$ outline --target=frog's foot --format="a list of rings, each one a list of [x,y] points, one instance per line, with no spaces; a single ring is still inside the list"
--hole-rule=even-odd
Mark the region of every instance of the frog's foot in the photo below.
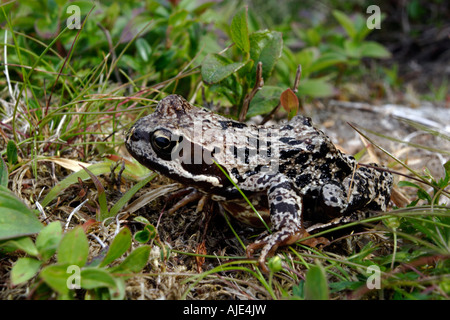
[[[250,258],[256,250],[261,249],[260,256],[258,260],[258,264],[261,268],[264,273],[269,271],[266,265],[266,259],[274,254],[278,247],[282,246],[286,246],[294,243],[303,238],[310,236],[310,235],[304,228],[296,232],[292,232],[292,230],[288,229],[282,229],[266,236],[261,239],[256,241],[248,246],[246,252],[248,257]],[[311,238],[301,241],[301,243],[309,246],[314,247],[320,244],[324,244],[325,245],[329,244],[329,240],[323,237]]]

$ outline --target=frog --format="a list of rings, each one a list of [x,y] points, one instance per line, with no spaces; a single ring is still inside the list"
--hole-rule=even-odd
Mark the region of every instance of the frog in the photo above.
[[[386,210],[389,203],[393,180],[392,173],[375,163],[364,166],[359,165],[355,158],[339,150],[325,133],[314,126],[310,117],[298,115],[289,120],[270,125],[262,125],[240,122],[202,107],[195,106],[179,95],[171,94],[160,100],[153,113],[137,120],[126,133],[125,142],[126,149],[137,161],[146,167],[191,188],[195,195],[204,195],[217,202],[232,216],[242,223],[256,227],[267,227],[255,241],[247,246],[246,255],[251,258],[260,249],[258,264],[267,272],[266,261],[281,247],[300,242],[312,247],[329,244],[329,240],[324,237],[314,237],[311,233],[323,227],[342,223],[360,217],[361,212],[381,212]],[[190,199],[198,198],[191,194]]]

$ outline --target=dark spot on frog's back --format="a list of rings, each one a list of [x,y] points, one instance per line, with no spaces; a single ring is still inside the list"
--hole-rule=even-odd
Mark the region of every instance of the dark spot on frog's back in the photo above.
[[[225,130],[231,127],[232,128],[238,128],[240,129],[245,128],[248,126],[244,123],[243,123],[231,120],[226,120],[228,121],[218,121],[218,122],[221,126],[223,130]]]
[[[271,205],[271,209],[272,213],[274,211],[280,213],[284,213],[293,214],[298,211],[298,207],[294,204],[289,203],[285,202],[280,202],[276,203],[272,203]]]
[[[297,176],[297,178],[295,179],[295,183],[297,187],[301,188],[309,184],[311,180],[311,175],[309,174],[304,174]]]
[[[283,126],[280,128],[280,131],[287,131],[285,130],[289,131],[294,129],[294,127],[288,124]]]
[[[296,159],[297,155],[302,151],[298,149],[292,149],[290,150],[281,150],[280,153],[280,159]]]
[[[298,140],[288,137],[283,137],[278,140],[281,142],[287,144],[291,146],[299,145],[304,143],[304,140]]]
[[[231,171],[231,172],[236,179],[237,179],[240,184],[242,182],[246,179],[243,179],[241,175],[240,175],[238,170],[236,169],[238,168],[233,168]]]
[[[329,151],[330,151],[327,145],[328,144],[322,143],[319,149],[319,153],[318,153],[321,158],[325,158]]]
[[[263,167],[262,165],[257,165],[253,170],[249,170],[244,173],[245,175],[245,177],[247,177],[255,175],[259,173]],[[262,179],[261,178],[257,180],[260,181],[257,183],[261,183]]]
[[[295,164],[303,164],[307,162],[310,158],[310,154],[301,152],[303,153],[301,153],[297,154],[294,161],[295,161]]]
[[[307,117],[303,117],[303,119],[302,124],[306,126],[310,126],[310,127],[312,126],[311,119],[312,118]]]

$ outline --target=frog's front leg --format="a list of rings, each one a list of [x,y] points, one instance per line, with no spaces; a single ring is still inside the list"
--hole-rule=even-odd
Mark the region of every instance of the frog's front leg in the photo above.
[[[258,262],[263,271],[267,271],[265,264],[266,258],[272,255],[279,246],[284,246],[292,244],[301,239],[309,236],[302,223],[302,199],[295,191],[291,182],[283,175],[279,174],[271,179],[268,191],[268,200],[270,208],[270,216],[272,233],[268,234],[247,247],[247,255],[250,257],[255,250],[262,248]],[[311,246],[315,246],[320,243],[328,243],[328,240],[324,238],[311,238],[302,243]]]

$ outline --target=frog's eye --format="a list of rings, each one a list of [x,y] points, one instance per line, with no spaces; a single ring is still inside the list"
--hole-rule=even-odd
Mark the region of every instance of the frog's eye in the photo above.
[[[174,148],[178,143],[178,140],[173,140],[170,132],[166,130],[156,130],[151,136],[151,137],[150,141],[152,146],[156,153],[157,153],[161,156],[170,156],[171,153]]]
[[[171,142],[169,137],[162,135],[154,135],[152,141],[153,144],[157,149],[164,150],[168,149],[171,145]]]

